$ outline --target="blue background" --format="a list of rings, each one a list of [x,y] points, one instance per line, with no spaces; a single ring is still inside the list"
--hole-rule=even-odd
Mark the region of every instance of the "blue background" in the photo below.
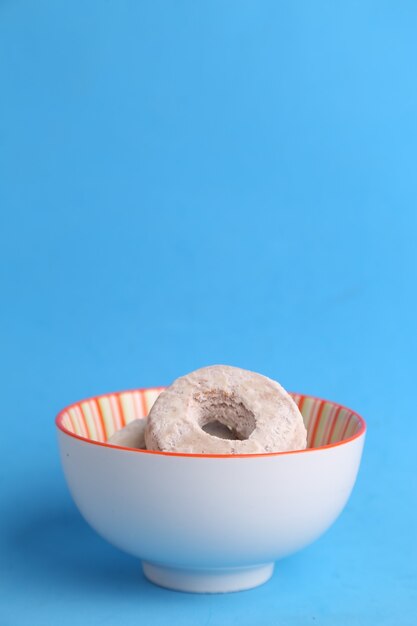
[[[0,626],[75,624],[284,625],[414,625],[417,618],[416,463],[415,441],[417,202],[417,7],[415,2],[286,2],[50,1],[28,2],[4,0],[0,3],[0,234],[1,288],[0,333],[2,389],[0,471],[1,499]],[[118,389],[165,384],[198,366],[222,362],[256,370],[279,380],[285,387],[345,403],[365,415],[369,429],[362,467],[352,499],[336,525],[312,547],[278,564],[273,581],[254,591],[223,596],[195,596],[162,590],[144,581],[138,561],[106,544],[83,521],[72,503],[61,471],[53,420],[60,407],[83,397]]]

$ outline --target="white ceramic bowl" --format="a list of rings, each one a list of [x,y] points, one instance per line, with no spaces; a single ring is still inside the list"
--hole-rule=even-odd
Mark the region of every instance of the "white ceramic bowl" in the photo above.
[[[121,448],[105,443],[112,433],[132,420],[146,415],[162,388],[155,388],[109,394],[79,402],[64,409],[56,420],[63,469],[72,495],[82,515],[99,534],[119,548],[141,559],[145,575],[154,583],[173,589],[197,592],[223,592],[247,589],[266,582],[272,574],[275,561],[302,548],[316,539],[334,522],[346,504],[356,479],[362,453],[366,427],[363,419],[353,411],[331,402],[297,394],[292,394],[303,415],[308,432],[308,448],[303,451],[240,456],[190,455]]]

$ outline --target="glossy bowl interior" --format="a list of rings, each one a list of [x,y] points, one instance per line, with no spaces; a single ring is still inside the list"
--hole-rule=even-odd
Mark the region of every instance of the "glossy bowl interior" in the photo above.
[[[251,455],[200,455],[137,450],[106,444],[107,439],[116,431],[134,419],[146,416],[162,388],[151,388],[113,393],[81,401],[64,409],[55,419],[63,468],[73,498],[83,516],[98,533],[119,548],[141,559],[145,575],[153,582],[172,589],[199,592],[219,592],[243,590],[263,583],[271,576],[275,561],[300,549],[315,540],[333,523],[345,506],[355,482],[360,463],[366,428],[363,419],[354,411],[332,402],[300,394],[292,394],[302,413],[308,432],[308,449],[300,451]]]

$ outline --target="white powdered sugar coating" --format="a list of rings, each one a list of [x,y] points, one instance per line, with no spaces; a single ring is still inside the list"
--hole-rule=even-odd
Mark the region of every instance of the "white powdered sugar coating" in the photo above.
[[[173,452],[203,454],[250,454],[299,450],[306,448],[307,434],[301,413],[290,395],[275,381],[257,373],[230,366],[218,365],[199,369],[178,379],[157,398],[149,414],[145,431],[146,449]],[[229,438],[225,438],[224,430],[230,434]]]
[[[108,443],[119,446],[142,449],[146,449],[145,436],[146,418],[139,418],[130,422],[123,428],[117,431],[108,439]]]

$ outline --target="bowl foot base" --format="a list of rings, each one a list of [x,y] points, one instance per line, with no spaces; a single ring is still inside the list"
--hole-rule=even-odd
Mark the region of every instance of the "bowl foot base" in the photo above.
[[[185,592],[204,593],[220,593],[241,591],[256,587],[268,581],[274,571],[274,562],[253,567],[204,570],[184,569],[177,569],[154,564],[149,562],[142,562],[145,577],[155,584],[166,588]]]

